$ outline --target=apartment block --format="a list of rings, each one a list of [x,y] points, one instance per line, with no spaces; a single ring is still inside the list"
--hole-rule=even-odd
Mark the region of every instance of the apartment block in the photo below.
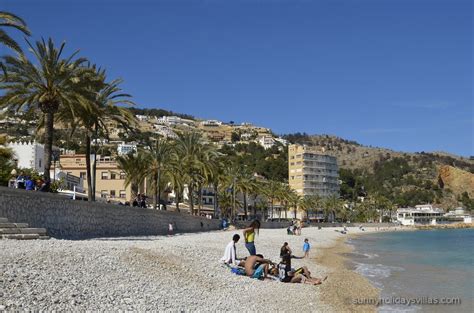
[[[288,150],[289,185],[293,189],[300,195],[304,196],[309,195],[317,195],[323,197],[327,197],[335,194],[339,194],[338,166],[336,157],[324,154],[315,147],[303,145],[289,145]]]
[[[131,200],[131,189],[130,185],[125,188],[125,173],[120,170],[114,158],[110,157],[104,157],[97,155],[96,176],[96,197],[104,198],[108,200],[125,202]],[[87,190],[88,182],[86,175],[86,162],[85,155],[75,154],[77,155],[61,155],[60,162],[59,161],[61,170],[69,174],[82,178],[84,182],[84,189]]]

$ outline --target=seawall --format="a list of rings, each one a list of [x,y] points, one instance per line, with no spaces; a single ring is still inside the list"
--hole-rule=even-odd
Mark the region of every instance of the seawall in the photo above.
[[[102,237],[136,236],[163,235],[168,233],[168,226],[170,222],[175,224],[175,232],[199,232],[219,229],[219,220],[212,220],[181,213],[130,207],[104,203],[77,201],[55,194],[0,187],[0,217],[7,217],[11,222],[20,223],[28,223],[31,227],[46,228],[50,237],[69,239],[82,239]]]

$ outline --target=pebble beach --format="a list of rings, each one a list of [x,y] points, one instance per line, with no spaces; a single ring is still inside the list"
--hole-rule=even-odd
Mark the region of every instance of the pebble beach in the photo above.
[[[336,231],[342,228],[324,228],[320,230],[311,227],[304,228],[301,236],[288,236],[285,229],[262,229],[256,239],[257,252],[275,262],[279,262],[279,249],[286,240],[296,255],[303,255],[302,247],[304,238],[308,238],[311,245],[310,258],[292,261],[294,267],[307,266],[314,277],[329,277],[322,285],[288,284],[268,280],[262,281],[232,274],[229,269],[219,262],[225,247],[235,233],[241,234],[241,230],[234,230],[167,236],[124,238],[110,238],[87,240],[40,240],[28,241],[0,240],[0,310],[69,311],[102,310],[147,311],[295,311],[314,312],[369,311],[375,309],[366,307],[353,308],[342,299],[352,289],[352,296],[377,296],[377,290],[364,278],[346,269],[342,253],[349,251],[343,239],[349,237]],[[241,239],[237,246],[237,257],[244,257],[248,254]],[[363,233],[357,228],[349,228],[349,234]],[[368,228],[366,232],[376,231]]]

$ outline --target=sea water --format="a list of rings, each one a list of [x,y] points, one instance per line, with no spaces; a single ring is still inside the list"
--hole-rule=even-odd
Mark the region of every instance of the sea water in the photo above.
[[[381,298],[379,304],[379,312],[474,312],[474,229],[451,229],[441,230],[404,231],[369,234],[349,240],[349,244],[354,246],[354,252],[349,254],[353,268],[357,272],[369,279],[374,286],[381,289]]]

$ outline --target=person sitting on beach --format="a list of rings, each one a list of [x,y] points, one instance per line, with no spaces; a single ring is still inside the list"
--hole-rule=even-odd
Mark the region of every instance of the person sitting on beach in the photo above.
[[[250,255],[256,255],[256,248],[254,242],[255,237],[255,233],[259,234],[260,223],[258,220],[254,220],[249,226],[243,230],[243,233],[245,241],[245,245]]]
[[[228,265],[239,266],[241,262],[237,257],[236,252],[236,248],[235,244],[239,241],[240,237],[240,235],[236,234],[234,234],[231,242],[229,242],[225,249],[224,255],[221,259],[224,263]]]
[[[290,226],[292,225],[288,226],[287,231],[287,235],[293,235],[292,226]]]
[[[295,270],[291,268],[291,256],[288,254],[283,257],[283,262],[279,264],[278,271],[279,277],[281,282],[290,283],[302,283],[314,285],[318,285],[327,279],[327,275],[324,279],[315,278],[311,277],[311,273],[306,266],[301,267]],[[273,274],[277,271],[272,270],[271,274]]]
[[[288,242],[284,242],[283,246],[281,248],[280,252],[280,256],[282,259],[284,255],[289,254],[291,255],[292,253],[291,249],[288,244]]]
[[[269,265],[274,265],[272,264],[274,263],[269,260],[263,258],[263,257],[255,255],[248,256],[245,262],[245,267],[246,275],[252,278],[260,279],[261,278],[266,279],[269,271]],[[257,268],[254,267],[257,263],[259,264]]]

